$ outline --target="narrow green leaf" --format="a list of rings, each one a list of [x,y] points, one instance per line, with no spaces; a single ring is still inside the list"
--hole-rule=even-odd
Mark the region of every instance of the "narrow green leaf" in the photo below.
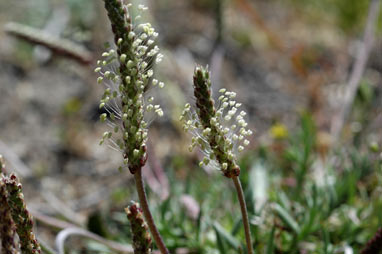
[[[274,254],[274,241],[276,228],[274,225],[273,227],[268,240],[266,250],[266,254]]]
[[[278,204],[274,204],[274,206],[273,208],[276,213],[285,224],[294,231],[297,235],[300,233],[300,229],[298,225],[298,224],[288,212],[287,210],[286,210]]]
[[[228,245],[236,250],[238,250],[240,246],[240,243],[230,234],[219,224],[219,223],[215,222],[213,223],[213,227],[216,232],[219,236],[220,238],[223,242],[224,243],[228,244]]]
[[[217,244],[220,254],[225,254],[226,252],[226,248],[224,243],[222,239],[222,237],[218,230],[214,227],[215,232],[217,241]]]
[[[329,250],[330,240],[329,233],[323,228],[322,227],[322,231],[324,243],[324,254],[329,254]]]
[[[291,208],[291,204],[289,199],[285,192],[283,191],[279,191],[278,194],[278,201],[281,205],[282,206],[286,209],[289,210]]]
[[[202,205],[200,211],[201,212],[199,212],[197,220],[196,235],[197,242],[198,241],[200,241],[200,236],[201,228],[202,218],[203,212]]]
[[[236,219],[233,227],[231,231],[231,235],[235,236],[239,232],[242,227],[242,218],[240,217]]]

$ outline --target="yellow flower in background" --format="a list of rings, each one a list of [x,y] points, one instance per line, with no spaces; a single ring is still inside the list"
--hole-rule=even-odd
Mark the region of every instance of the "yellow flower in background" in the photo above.
[[[270,129],[269,133],[273,139],[283,139],[287,138],[289,134],[288,131],[287,127],[283,124],[277,123],[275,123]]]

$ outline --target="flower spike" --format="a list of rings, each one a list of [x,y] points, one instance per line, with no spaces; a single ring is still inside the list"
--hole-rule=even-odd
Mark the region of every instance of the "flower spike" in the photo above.
[[[196,113],[192,112],[190,104],[186,104],[185,108],[180,118],[183,123],[184,130],[192,132],[194,135],[190,149],[191,151],[195,146],[199,146],[206,156],[200,163],[201,166],[210,164],[214,165],[221,170],[226,177],[231,178],[240,174],[240,169],[236,161],[236,154],[243,151],[245,146],[249,145],[249,141],[245,137],[252,134],[251,130],[246,129],[247,124],[243,117],[247,114],[244,111],[238,112],[238,108],[242,105],[234,100],[236,93],[227,91],[224,88],[219,91],[221,95],[218,100],[217,109],[215,106],[215,101],[212,97],[210,74],[207,68],[199,67],[195,68],[193,80],[194,88],[194,95],[196,99]]]
[[[159,47],[153,44],[158,34],[150,23],[136,23],[138,16],[133,18],[129,11],[130,5],[126,5],[120,0],[104,0],[106,9],[111,23],[116,49],[110,49],[102,54],[103,60],[98,60],[98,67],[94,70],[101,75],[96,82],[106,84],[106,88],[99,106],[108,112],[100,115],[101,122],[106,122],[113,128],[113,132],[108,132],[104,134],[100,144],[104,144],[105,140],[109,140],[113,148],[122,152],[124,161],[124,166],[128,167],[131,173],[134,174],[145,165],[147,159],[146,148],[148,122],[145,118],[145,113],[152,112],[159,116],[163,116],[163,112],[159,105],[152,105],[153,97],[145,98],[150,85],[155,86],[164,87],[164,83],[152,78],[154,74],[152,67],[154,64],[160,62],[163,56],[159,52]],[[146,11],[147,7],[139,4],[138,12]],[[117,61],[118,67],[111,65]]]
[[[3,250],[5,254],[16,254],[17,252],[16,245],[14,240],[15,238],[16,230],[15,225],[12,218],[9,205],[7,199],[7,191],[3,180],[4,176],[0,174],[0,242]]]
[[[128,219],[131,225],[131,231],[133,236],[133,240],[134,254],[151,254],[151,248],[150,248],[152,240],[148,231],[148,226],[144,219],[142,211],[138,203],[131,201],[130,205],[125,209]]]
[[[246,239],[248,254],[253,254],[253,250],[247,209],[244,197],[244,193],[239,179],[240,169],[236,161],[237,153],[242,152],[245,146],[249,145],[249,141],[245,137],[251,135],[253,131],[246,129],[247,123],[244,119],[245,111],[238,112],[238,108],[242,105],[235,101],[236,93],[230,92],[223,88],[219,90],[220,95],[218,99],[217,107],[215,107],[215,101],[212,97],[210,75],[208,68],[198,67],[195,68],[193,80],[194,90],[194,95],[196,99],[196,109],[192,112],[190,104],[186,104],[180,119],[183,123],[184,130],[191,132],[194,136],[189,150],[192,150],[195,146],[199,146],[202,152],[206,155],[200,163],[200,166],[212,164],[217,168],[222,171],[227,178],[231,178],[235,186],[240,205]]]
[[[153,105],[153,97],[147,95],[150,85],[164,88],[164,83],[153,78],[153,65],[161,62],[163,55],[159,53],[159,47],[154,43],[158,34],[150,23],[137,23],[141,16],[132,17],[129,11],[131,4],[124,4],[122,0],[104,0],[106,8],[112,27],[116,49],[111,49],[102,54],[103,59],[97,62],[98,67],[94,70],[100,74],[97,82],[107,85],[99,107],[104,108],[107,112],[100,115],[101,122],[106,122],[114,132],[109,131],[104,133],[100,143],[101,144],[108,140],[113,148],[123,154],[123,166],[118,167],[120,171],[127,167],[134,176],[137,192],[147,224],[159,250],[163,254],[169,253],[155,224],[149,208],[142,178],[142,168],[145,164],[147,159],[146,147],[149,118],[147,120],[147,113],[154,113],[160,117],[164,115],[160,105]],[[138,5],[138,13],[148,9],[144,5]],[[117,62],[117,67],[111,64]]]
[[[367,243],[363,250],[362,248],[361,254],[373,254],[380,253],[382,249],[382,228],[379,228],[372,239],[367,242]]]
[[[36,254],[41,253],[41,249],[39,243],[36,238],[33,232],[33,223],[31,214],[27,210],[22,191],[22,186],[17,179],[16,175],[12,174],[8,177],[4,178],[5,185],[8,193],[8,203],[10,207],[13,220],[15,222],[17,234],[19,235],[21,248],[22,253],[32,254]]]

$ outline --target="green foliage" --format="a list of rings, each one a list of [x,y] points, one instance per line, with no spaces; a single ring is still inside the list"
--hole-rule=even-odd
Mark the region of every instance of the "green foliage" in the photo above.
[[[299,128],[292,132],[284,151],[284,158],[275,159],[279,154],[273,151],[270,146],[262,146],[259,151],[251,151],[239,163],[242,168],[247,168],[240,174],[246,190],[246,199],[256,253],[297,253],[302,250],[311,253],[338,253],[349,247],[357,254],[382,224],[382,201],[380,197],[381,165],[381,160],[368,150],[362,151],[349,148],[336,153],[336,163],[322,162],[316,151],[315,125],[309,114],[302,114]],[[171,253],[180,247],[189,249],[196,253],[244,253],[244,236],[236,196],[226,191],[227,187],[218,172],[208,175],[202,171],[190,168],[187,177],[179,178],[169,173],[171,185],[170,197],[154,209],[155,219]],[[179,199],[185,193],[195,198],[200,205],[201,211],[197,219],[187,216],[187,210],[179,205]],[[286,179],[293,179],[292,184],[286,183]],[[167,172],[174,172],[170,167]]]
[[[77,26],[88,28],[91,28],[92,23],[94,20],[96,11],[95,10],[95,2],[90,0],[80,0],[82,1],[74,0],[66,0],[66,2],[69,8],[70,8],[72,21]]]
[[[306,11],[311,12],[316,16],[327,17],[333,18],[341,29],[345,32],[348,33],[360,32],[363,26],[368,8],[369,0],[325,0],[321,1],[309,0],[290,0],[295,4],[305,9]]]
[[[337,19],[340,26],[342,28],[346,31],[350,31],[361,28],[367,13],[368,5],[370,1],[368,0],[335,0],[334,4],[336,11]]]
[[[63,105],[63,109],[62,110],[64,115],[69,116],[75,115],[77,113],[81,110],[82,106],[82,102],[81,102],[80,98],[74,97],[72,98],[71,98]]]
[[[295,172],[295,176],[297,187],[295,191],[295,198],[298,199],[304,183],[304,179],[313,161],[312,155],[313,149],[315,145],[316,139],[316,132],[315,125],[313,121],[312,116],[307,113],[303,113],[301,117],[301,127],[290,141],[290,146],[286,150],[285,156],[287,161],[288,161]]]
[[[272,140],[283,148],[281,152],[272,149],[272,144],[263,145],[257,150],[250,151],[240,161],[222,152],[227,150],[224,132],[213,125],[212,116],[220,112],[215,110],[210,91],[209,73],[203,69],[196,69],[195,82],[200,93],[196,93],[200,123],[208,130],[201,134],[208,138],[211,133],[220,135],[220,140],[211,139],[207,141],[211,147],[220,149],[216,153],[224,173],[239,168],[244,169],[239,177],[243,182],[256,253],[321,253],[325,254],[344,252],[345,247],[359,253],[364,245],[382,225],[381,175],[382,171],[380,149],[377,143],[368,150],[345,148],[326,157],[334,158],[334,162],[318,155],[316,148],[318,136],[313,117],[307,113],[302,113],[298,128],[290,135],[285,129],[281,129],[282,139]],[[244,232],[236,195],[229,189],[234,187],[227,184],[218,172],[208,173],[190,165],[189,161],[174,151],[165,172],[170,182],[170,196],[165,200],[151,204],[155,222],[171,253],[176,253],[178,248],[186,249],[191,253],[245,253]],[[132,24],[122,17],[124,12],[122,8],[109,5],[109,10],[114,30],[118,32],[114,38],[119,51],[112,50],[104,53],[105,60],[99,62],[98,73],[105,65],[117,60],[124,68],[113,73],[106,71],[99,77],[115,81],[122,80],[120,91],[122,106],[128,106],[122,113],[127,115],[132,108],[136,107],[131,122],[122,116],[123,128],[136,124],[135,129],[126,130],[120,148],[126,153],[125,160],[135,157],[130,166],[132,173],[146,162],[146,126],[137,126],[143,122],[143,108],[139,106],[152,74],[136,77],[138,67],[147,62],[133,58],[130,63],[125,59],[135,55],[128,50],[142,31],[132,32]],[[88,227],[91,231],[106,238],[126,242],[138,237],[134,247],[147,247],[149,241],[148,229],[138,206],[133,204],[127,211],[133,230],[127,228],[125,215],[118,211],[131,192],[126,189],[118,189],[111,194],[113,206],[104,217],[98,210],[89,216]],[[325,1],[318,7],[315,0],[294,0],[300,3],[313,6],[323,12],[327,6],[345,31],[357,30],[364,17],[368,1],[343,0]],[[9,192],[15,194],[10,203],[16,207],[18,216],[13,219],[19,224],[26,222],[29,231],[32,227],[31,218],[27,212],[17,182],[13,181]],[[365,80],[360,86],[355,104],[361,121],[363,113],[371,107],[374,99],[373,88]],[[185,194],[195,199],[200,213],[196,216],[191,216],[188,207],[180,204]],[[66,115],[75,115],[83,105],[75,97],[65,104],[63,110]],[[103,246],[90,241],[87,250],[105,253],[110,252]],[[71,7],[79,9],[89,5],[90,1],[67,0]],[[113,95],[110,90],[106,90],[100,106],[105,107],[106,98]],[[143,86],[131,87],[130,82],[138,83],[141,79],[147,81]],[[238,34],[238,41],[245,45],[247,39]],[[17,232],[21,237],[30,236],[30,232]],[[240,172],[228,172],[228,176],[237,176]],[[140,63],[136,69],[131,68],[136,62]],[[126,29],[131,32],[129,37],[124,34]],[[144,25],[143,30],[150,30],[150,26]],[[111,132],[107,132],[106,137],[111,138]],[[144,248],[143,253],[149,252],[148,248]],[[18,221],[23,214],[23,221]],[[242,122],[243,128],[248,124]],[[214,142],[220,142],[219,147]]]

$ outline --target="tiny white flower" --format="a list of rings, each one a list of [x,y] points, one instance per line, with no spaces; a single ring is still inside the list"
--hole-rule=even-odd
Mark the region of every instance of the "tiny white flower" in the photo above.
[[[143,11],[147,10],[149,8],[143,5],[144,4],[139,4],[138,6],[138,10]]]
[[[130,40],[134,38],[135,36],[135,34],[132,30],[130,33],[129,31],[128,37]]]
[[[106,71],[104,74],[104,75],[106,78],[110,78],[111,74],[111,72],[110,71]]]
[[[126,54],[122,54],[120,57],[120,60],[123,64],[126,60],[126,56],[127,58]]]
[[[208,136],[210,134],[211,130],[210,128],[207,128],[203,130],[203,134],[204,136]]]
[[[147,105],[146,110],[149,112],[151,112],[153,109],[154,108],[152,104],[148,104],[150,105]]]
[[[146,33],[142,33],[140,37],[142,40],[146,40],[148,37]]]

